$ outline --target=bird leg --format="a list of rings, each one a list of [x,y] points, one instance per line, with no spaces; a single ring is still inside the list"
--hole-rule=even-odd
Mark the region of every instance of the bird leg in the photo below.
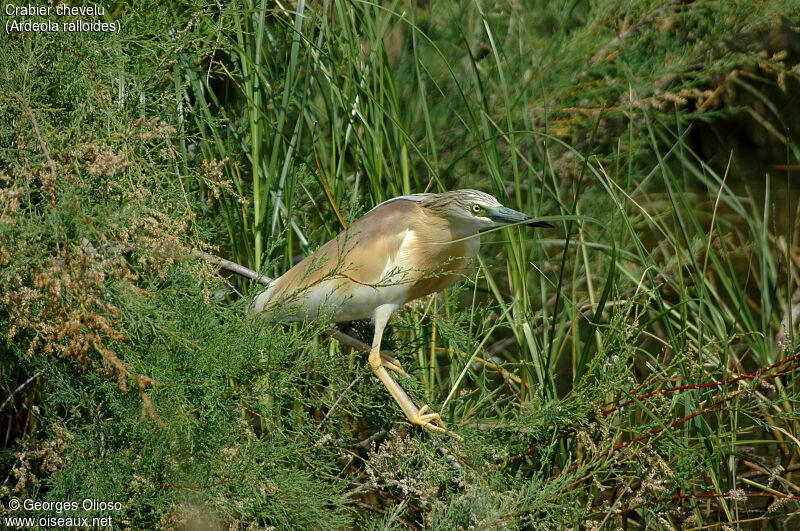
[[[428,413],[429,407],[426,405],[418,409],[408,395],[386,370],[380,348],[383,331],[392,313],[397,309],[398,305],[386,304],[376,308],[374,316],[375,324],[375,331],[373,343],[369,356],[370,367],[373,372],[388,390],[411,423],[438,432],[446,432],[445,428],[434,423],[442,423],[439,413]]]

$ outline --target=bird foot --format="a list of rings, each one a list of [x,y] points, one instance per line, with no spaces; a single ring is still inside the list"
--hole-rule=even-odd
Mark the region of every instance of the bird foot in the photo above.
[[[405,377],[409,377],[408,373],[403,369],[398,359],[394,357],[390,351],[381,351],[380,354],[381,358],[381,362],[383,366],[391,370],[397,374]]]
[[[442,420],[439,413],[429,412],[429,405],[423,405],[415,415],[409,416],[409,421],[414,424],[434,432],[441,433],[445,433],[459,440],[463,440],[460,436],[452,432],[448,431]]]

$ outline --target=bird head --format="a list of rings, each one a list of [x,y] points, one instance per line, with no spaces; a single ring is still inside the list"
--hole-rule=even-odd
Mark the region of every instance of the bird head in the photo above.
[[[534,221],[532,217],[504,206],[493,196],[477,190],[464,189],[438,194],[431,194],[429,198],[423,202],[422,206],[446,216],[460,228],[466,232],[474,232],[516,223],[526,222],[525,224],[532,227],[554,227],[550,223],[539,221]]]

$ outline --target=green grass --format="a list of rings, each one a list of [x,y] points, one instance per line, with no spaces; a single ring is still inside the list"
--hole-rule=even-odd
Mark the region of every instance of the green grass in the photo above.
[[[798,118],[789,112],[797,91],[797,2],[585,2],[514,4],[321,2],[117,6],[123,36],[15,35],[0,44],[8,67],[0,75],[0,387],[10,399],[1,412],[0,501],[100,498],[124,503],[114,525],[135,527],[418,528],[617,528],[796,527],[798,519],[798,300],[800,253],[797,204]],[[329,323],[271,324],[243,317],[257,285],[199,260],[194,250],[209,251],[274,278],[376,204],[397,194],[480,188],[509,206],[555,223],[556,230],[512,228],[485,235],[477,269],[450,291],[406,305],[383,337],[412,375],[400,383],[421,403],[429,403],[464,441],[413,429],[367,367],[366,356],[324,336]]]

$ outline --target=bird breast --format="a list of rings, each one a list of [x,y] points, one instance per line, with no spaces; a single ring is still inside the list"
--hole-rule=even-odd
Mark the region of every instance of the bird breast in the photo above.
[[[452,285],[466,273],[478,252],[480,235],[476,232],[463,234],[456,230],[447,218],[426,215],[423,211],[411,228],[402,245],[398,254],[398,262],[401,267],[405,267],[414,272],[415,280],[409,287],[404,302],[408,302],[417,298],[440,291]]]

